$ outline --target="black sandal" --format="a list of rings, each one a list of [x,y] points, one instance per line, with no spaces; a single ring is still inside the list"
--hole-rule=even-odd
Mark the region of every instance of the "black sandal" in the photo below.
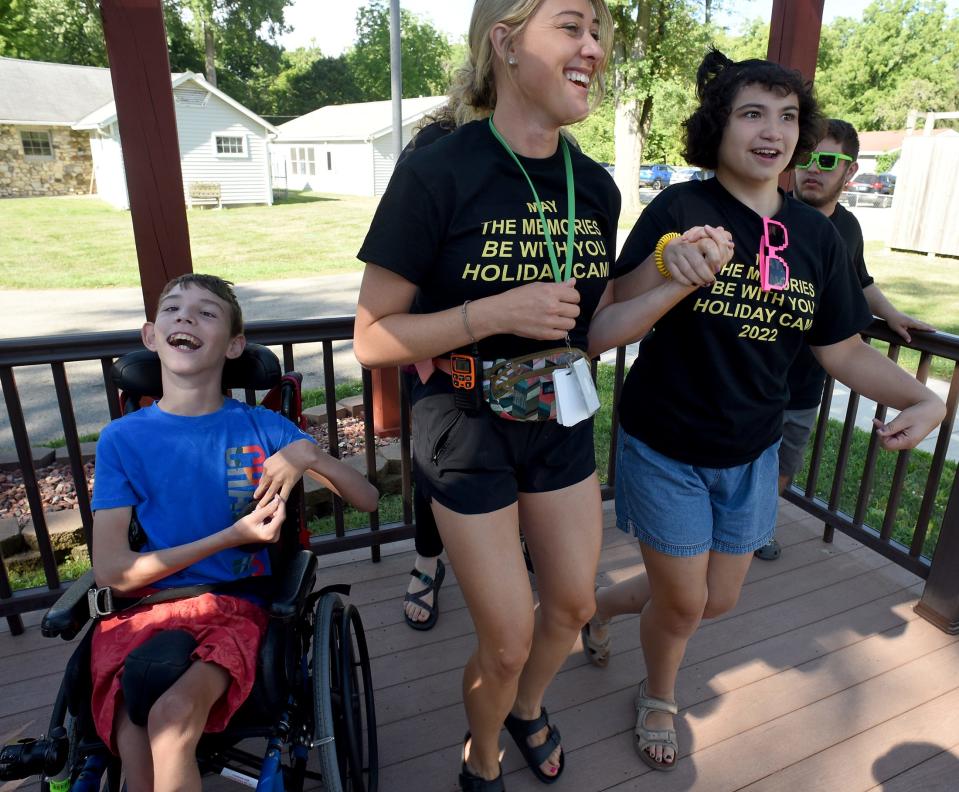
[[[544,772],[540,767],[561,744],[561,736],[558,728],[549,724],[547,710],[542,706],[540,716],[532,720],[524,720],[509,714],[503,723],[531,770],[539,781],[545,784],[551,784],[557,781],[562,774],[565,766],[565,753],[561,750],[559,762],[559,769],[555,775],[550,775]],[[529,745],[528,738],[542,729],[547,726],[549,730],[546,741],[541,745],[534,747]]]
[[[467,732],[464,738],[463,745],[464,750],[463,755],[462,767],[459,779],[459,783],[461,792],[505,792],[505,788],[503,780],[502,769],[496,779],[490,780],[477,775],[468,769],[465,758],[465,747],[471,736],[470,732]]]
[[[414,593],[407,592],[404,598],[404,603],[411,602],[429,613],[428,618],[422,622],[411,619],[404,609],[404,618],[407,624],[415,630],[424,631],[432,629],[435,625],[439,617],[438,600],[438,594],[445,576],[445,567],[441,559],[437,559],[437,568],[434,576],[432,577],[418,570],[414,567],[409,574],[419,580],[427,587]],[[432,605],[426,604],[421,598],[429,592],[434,596]]]

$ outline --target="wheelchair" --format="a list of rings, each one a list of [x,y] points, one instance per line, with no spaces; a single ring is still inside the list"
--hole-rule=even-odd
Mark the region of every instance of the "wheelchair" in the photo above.
[[[196,752],[201,774],[215,773],[259,790],[300,792],[307,781],[322,781],[327,792],[376,792],[378,775],[376,724],[369,655],[358,609],[341,598],[349,593],[349,585],[334,585],[315,591],[317,561],[308,548],[301,483],[288,499],[287,516],[279,542],[269,546],[272,575],[263,579],[262,598],[268,604],[269,622],[258,659],[256,681],[250,695],[223,732],[204,734]],[[54,706],[46,738],[21,741],[0,750],[0,781],[40,774],[42,792],[101,790],[105,774],[106,790],[121,790],[121,760],[109,752],[94,730],[90,706],[92,628],[84,634],[68,663]],[[295,373],[283,375],[277,357],[265,347],[250,344],[239,358],[226,362],[223,390],[244,389],[251,402],[254,390],[270,390],[262,403],[301,424],[300,377]],[[41,626],[42,635],[70,640],[79,635],[100,605],[92,569],[73,583],[44,616]],[[111,375],[121,394],[122,410],[127,413],[161,396],[159,360],[153,353],[142,351],[125,355],[115,363]],[[266,750],[258,755],[237,745],[252,738],[266,739]],[[139,526],[134,515],[130,531],[131,547],[137,547]],[[313,748],[318,752],[319,773],[307,766]]]

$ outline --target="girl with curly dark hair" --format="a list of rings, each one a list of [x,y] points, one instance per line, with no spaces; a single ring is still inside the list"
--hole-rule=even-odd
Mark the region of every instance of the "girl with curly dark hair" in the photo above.
[[[876,428],[884,448],[913,448],[944,416],[944,405],[933,393],[858,337],[872,319],[840,238],[825,215],[784,193],[777,184],[781,173],[810,152],[820,136],[821,117],[814,96],[799,74],[764,60],[733,62],[714,49],[706,56],[697,74],[700,106],[686,123],[688,161],[716,171],[716,178],[679,184],[665,190],[645,209],[624,245],[613,275],[616,301],[628,300],[665,281],[687,287],[687,296],[661,319],[642,345],[621,392],[616,491],[618,525],[638,537],[646,572],[597,592],[597,613],[583,630],[584,649],[593,664],[604,666],[609,658],[608,620],[621,613],[642,613],[640,629],[647,676],[639,685],[634,745],[642,761],[657,770],[674,770],[679,753],[673,721],[677,675],[687,643],[702,619],[716,617],[735,606],[754,550],[768,543],[776,523],[778,459],[783,412],[789,396],[785,375],[804,340],[830,374],[876,401],[903,410],[894,421]],[[590,354],[640,338],[642,330],[594,322],[590,330]],[[717,260],[700,254],[694,242],[720,227],[732,237],[732,256]]]

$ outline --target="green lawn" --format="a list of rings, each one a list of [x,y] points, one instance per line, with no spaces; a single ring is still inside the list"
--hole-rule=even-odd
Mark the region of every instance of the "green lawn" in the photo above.
[[[959,335],[959,260],[939,257],[930,259],[926,255],[887,251],[881,242],[866,242],[865,257],[868,269],[877,285],[897,309],[929,323],[939,330]],[[931,367],[932,376],[947,380],[952,377],[952,361],[934,358]],[[899,362],[914,374],[919,363],[919,352],[902,349]],[[877,344],[884,352],[888,345]]]
[[[253,206],[220,210],[196,209],[188,212],[194,271],[209,272],[238,282],[332,274],[361,268],[355,257],[372,218],[377,199],[304,193],[291,195],[272,206]],[[113,208],[94,196],[77,197],[12,199],[0,201],[0,229],[5,265],[0,272],[0,288],[91,288],[140,285],[130,213]]]

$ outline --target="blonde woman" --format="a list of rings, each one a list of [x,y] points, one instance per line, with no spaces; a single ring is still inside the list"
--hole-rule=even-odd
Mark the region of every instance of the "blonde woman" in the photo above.
[[[611,302],[608,281],[621,202],[607,172],[565,142],[559,129],[585,117],[603,95],[603,74],[612,38],[612,21],[604,0],[477,0],[471,20],[469,59],[451,92],[455,111],[467,120],[491,112],[490,118],[472,121],[411,154],[397,168],[358,257],[367,263],[357,309],[354,350],[363,366],[378,367],[416,363],[420,374],[412,391],[416,483],[429,500],[476,629],[479,644],[465,667],[463,688],[468,727],[459,788],[473,792],[503,790],[498,740],[504,722],[534,775],[545,784],[557,780],[565,767],[558,728],[550,724],[542,702],[547,688],[594,609],[594,579],[601,543],[601,500],[595,469],[591,419],[565,426],[556,421],[552,371],[584,359],[589,330],[600,306]],[[660,313],[671,305],[670,285],[602,312],[614,324],[618,311]],[[539,607],[535,609],[518,535],[520,521],[536,568]],[[491,380],[495,370],[513,372],[495,387]]]

